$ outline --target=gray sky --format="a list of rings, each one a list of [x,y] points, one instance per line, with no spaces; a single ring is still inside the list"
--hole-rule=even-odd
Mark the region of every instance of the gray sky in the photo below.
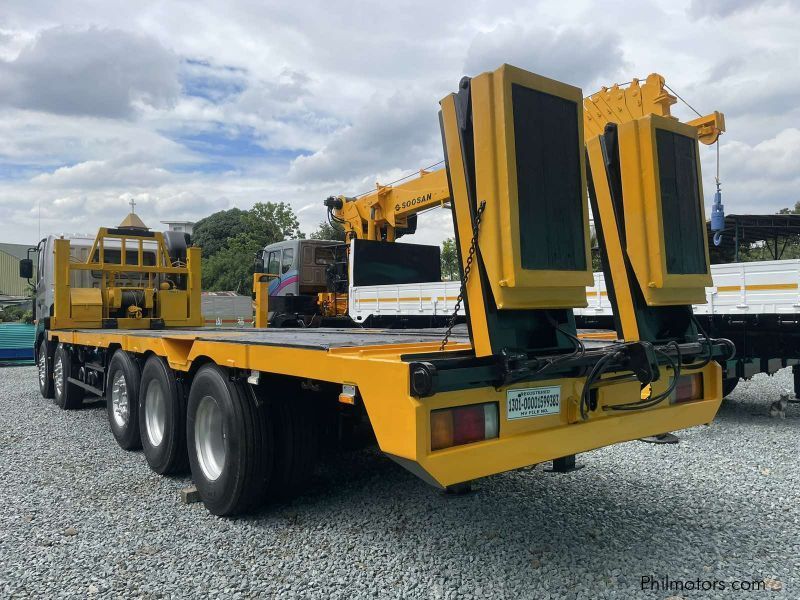
[[[330,194],[353,195],[442,159],[437,117],[438,100],[456,87],[461,75],[473,75],[506,62],[582,87],[586,95],[603,86],[660,71],[668,84],[704,114],[718,109],[726,114],[728,131],[721,144],[723,195],[727,213],[771,212],[799,201],[800,169],[800,2],[767,0],[632,2],[372,2],[153,2],[5,0],[0,8],[0,242],[35,243],[41,206],[41,233],[86,232],[120,221],[134,196],[138,212],[151,227],[166,219],[194,219],[234,206],[246,208],[258,201],[290,201],[308,234],[325,217],[321,201]],[[415,241],[436,243],[453,233],[448,212],[436,210],[423,216]],[[706,207],[713,197],[714,152],[703,149]],[[676,107],[678,116],[688,116],[686,107]]]

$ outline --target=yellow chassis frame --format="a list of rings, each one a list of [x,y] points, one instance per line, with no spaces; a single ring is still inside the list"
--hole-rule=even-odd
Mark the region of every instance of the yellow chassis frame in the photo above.
[[[651,409],[619,413],[603,411],[602,407],[639,400],[640,385],[631,379],[600,381],[598,391],[599,409],[586,421],[580,421],[578,401],[585,380],[581,378],[558,379],[520,383],[499,390],[489,386],[473,389],[438,393],[423,400],[412,396],[409,390],[409,364],[401,356],[438,351],[438,343],[386,345],[319,350],[291,347],[247,344],[247,332],[194,332],[166,331],[156,337],[131,331],[49,331],[49,339],[63,343],[96,348],[118,348],[142,356],[155,354],[166,359],[171,367],[180,372],[189,372],[193,366],[208,359],[223,367],[252,371],[267,372],[299,378],[357,386],[376,436],[380,449],[430,483],[439,486],[445,486],[534,464],[612,444],[711,422],[720,405],[721,369],[714,361],[702,369],[704,397],[699,400],[677,404],[666,401]],[[430,451],[430,412],[434,409],[497,401],[500,420],[499,438],[435,451]],[[512,388],[562,385],[561,413],[557,415],[509,421],[506,417],[506,391]],[[669,378],[669,368],[662,368],[661,380],[653,384],[653,395],[664,391]],[[456,343],[447,346],[449,352],[469,350],[469,344]],[[230,341],[230,335],[241,336],[235,341]]]

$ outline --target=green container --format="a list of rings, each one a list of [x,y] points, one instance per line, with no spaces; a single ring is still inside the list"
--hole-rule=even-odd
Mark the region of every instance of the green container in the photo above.
[[[35,325],[19,323],[2,323],[0,326],[0,363],[12,363],[16,364],[33,362],[34,356]]]

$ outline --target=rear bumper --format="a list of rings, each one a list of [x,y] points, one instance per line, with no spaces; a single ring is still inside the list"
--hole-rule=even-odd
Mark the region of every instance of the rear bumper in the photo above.
[[[523,467],[557,458],[651,435],[655,435],[711,422],[719,407],[719,401],[699,401],[669,408],[611,417],[593,422],[579,423],[562,427],[462,446],[432,453],[420,462],[410,464],[406,459],[396,460],[401,464],[431,484],[441,487]],[[410,465],[416,465],[418,471]]]
[[[669,399],[650,409],[620,412],[596,410],[587,421],[582,421],[574,410],[574,395],[582,383],[575,379],[573,391],[563,379],[562,414],[511,421],[506,420],[505,391],[488,390],[437,394],[418,406],[417,425],[418,436],[417,454],[414,458],[387,454],[396,461],[432,485],[443,487],[626,441],[710,423],[721,405],[721,368],[715,361],[702,369],[704,381],[704,395],[702,399],[680,403],[671,403]],[[474,401],[488,402],[495,398],[499,403],[500,425],[498,438],[436,451],[430,451],[430,411],[436,408],[468,404]],[[630,395],[638,392],[638,385],[609,385],[600,403],[609,405],[630,401]]]

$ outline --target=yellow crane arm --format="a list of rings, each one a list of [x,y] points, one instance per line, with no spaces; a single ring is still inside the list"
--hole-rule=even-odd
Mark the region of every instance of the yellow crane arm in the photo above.
[[[447,203],[450,199],[446,170],[441,169],[434,171],[421,170],[418,177],[398,185],[386,185],[376,184],[376,190],[364,195],[354,198],[342,196],[328,198],[325,202],[331,212],[332,218],[344,227],[348,239],[355,237],[362,239],[375,240],[394,241],[399,231],[408,227],[408,218],[424,210]]]
[[[656,73],[651,73],[642,85],[638,79],[634,79],[624,88],[616,84],[609,88],[605,87],[584,99],[584,127],[586,140],[602,134],[607,123],[620,124],[648,114],[653,114],[678,120],[670,113],[670,108],[678,99],[667,91],[664,77]],[[716,112],[687,122],[698,129],[698,140],[705,145],[713,144],[725,130],[724,114]]]
[[[398,185],[382,185],[378,183],[374,191],[354,198],[343,196],[331,197],[324,201],[331,214],[331,218],[344,227],[348,240],[354,237],[359,239],[393,241],[409,226],[409,218],[424,210],[438,205],[442,206],[450,201],[446,169],[432,171],[421,170],[418,177]],[[621,124],[648,114],[652,114],[677,120],[670,112],[670,108],[678,99],[667,90],[664,77],[656,73],[651,73],[642,84],[638,79],[634,79],[625,87],[616,84],[609,88],[604,87],[596,93],[584,98],[584,133],[586,141],[603,133],[606,124],[611,123]],[[699,141],[707,145],[713,144],[725,130],[724,114],[716,112],[687,122],[697,128]]]

